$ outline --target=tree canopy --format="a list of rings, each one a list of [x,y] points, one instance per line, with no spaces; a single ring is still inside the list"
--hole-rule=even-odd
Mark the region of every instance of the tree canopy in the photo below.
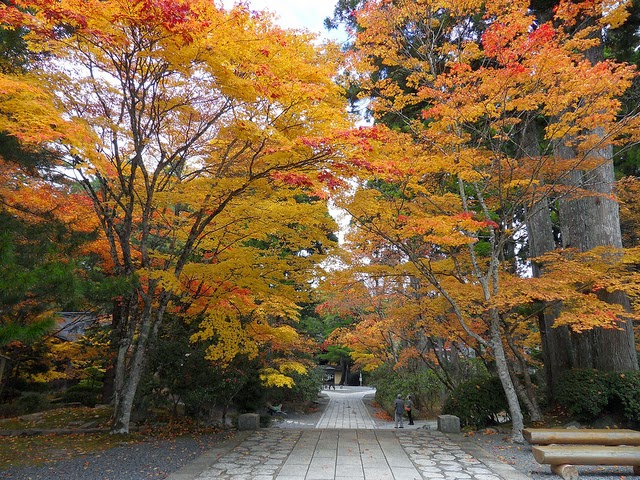
[[[296,319],[296,301],[306,298],[315,267],[333,242],[327,238],[335,228],[320,198],[324,196],[322,183],[331,177],[325,165],[335,156],[337,133],[347,125],[340,88],[331,81],[340,54],[335,46],[313,47],[310,36],[278,29],[267,16],[240,6],[227,12],[209,1],[141,0],[107,2],[66,1],[23,2],[29,10],[2,9],[3,22],[27,30],[30,49],[48,53],[43,65],[26,76],[3,77],[15,94],[4,96],[2,128],[21,141],[45,147],[57,160],[49,167],[80,186],[102,231],[107,268],[114,275],[131,279],[132,293],[114,299],[118,348],[115,431],[128,431],[128,417],[146,352],[167,310],[200,320],[201,329],[192,339],[215,339],[208,358],[224,364],[240,353],[256,356],[258,345],[268,342],[286,351],[298,336],[288,323]],[[303,369],[290,361],[271,371],[280,376],[289,368]]]

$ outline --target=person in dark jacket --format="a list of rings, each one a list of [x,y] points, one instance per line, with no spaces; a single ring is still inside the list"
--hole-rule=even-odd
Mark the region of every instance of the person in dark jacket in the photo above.
[[[409,424],[410,425],[414,425],[413,417],[412,415],[413,403],[413,399],[411,394],[410,393],[407,397],[405,404],[405,410],[407,413]]]
[[[395,428],[400,428],[404,428],[403,422],[403,418],[405,406],[405,403],[403,399],[401,394],[398,394],[394,402],[395,422]]]

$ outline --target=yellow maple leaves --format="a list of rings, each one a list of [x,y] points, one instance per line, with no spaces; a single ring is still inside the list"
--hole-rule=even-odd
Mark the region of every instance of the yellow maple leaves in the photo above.
[[[560,265],[560,259],[544,259],[548,274],[539,279],[528,278],[528,264],[519,260],[518,249],[526,237],[527,219],[540,199],[585,196],[584,190],[567,188],[563,181],[570,171],[596,168],[608,159],[603,154],[609,147],[637,139],[637,117],[619,117],[620,97],[637,75],[632,67],[610,61],[593,62],[584,55],[599,42],[598,28],[623,21],[628,3],[560,2],[553,21],[538,23],[526,2],[446,2],[434,1],[371,1],[355,12],[359,27],[352,62],[360,71],[355,77],[364,97],[371,95],[373,116],[392,128],[377,126],[360,134],[364,141],[352,156],[351,173],[359,182],[355,193],[336,196],[338,203],[353,216],[355,227],[346,235],[355,277],[387,288],[378,318],[363,306],[362,323],[335,339],[349,345],[363,364],[375,366],[420,335],[406,325],[408,318],[417,325],[429,325],[419,334],[460,339],[494,349],[513,340],[529,347],[535,344],[537,314],[544,304],[563,305],[564,311],[558,323],[579,331],[600,326],[612,328],[629,313],[622,308],[608,306],[601,297],[618,291],[637,296],[633,286],[637,280],[621,263],[608,263],[602,252],[595,252],[593,261],[577,256],[567,263],[568,252],[562,252],[563,268],[575,272],[574,283],[550,264]],[[592,27],[576,31],[574,22],[578,15],[595,19]],[[559,155],[560,145],[572,148],[572,156]]]
[[[192,340],[210,342],[209,359],[225,366],[238,354],[253,358],[265,350],[278,353],[260,359],[281,373],[265,377],[266,383],[287,384],[287,372],[302,373],[303,367],[295,363],[276,363],[309,346],[293,327],[298,315],[297,302],[309,300],[310,286],[319,274],[321,261],[334,244],[328,237],[336,228],[322,199],[334,178],[330,168],[345,140],[342,133],[350,124],[341,88],[333,82],[341,55],[338,45],[315,46],[310,35],[281,29],[268,16],[239,5],[228,11],[208,0],[127,0],[108,2],[93,0],[15,2],[25,11],[1,5],[0,16],[6,27],[31,29],[27,39],[32,50],[47,52],[40,69],[33,66],[33,78],[0,78],[0,126],[15,136],[55,152],[68,176],[86,191],[103,234],[103,246],[114,274],[135,277],[129,299],[141,308],[121,320],[129,324],[131,333],[158,326],[165,311],[203,321]]]

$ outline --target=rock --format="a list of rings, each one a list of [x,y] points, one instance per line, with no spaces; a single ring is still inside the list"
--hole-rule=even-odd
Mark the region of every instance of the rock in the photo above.
[[[616,422],[614,418],[612,416],[608,415],[603,415],[605,416],[600,417],[593,422],[592,421],[591,427],[594,428],[617,428]]]
[[[238,430],[260,430],[260,418],[259,414],[255,413],[247,413],[241,414],[238,418]]]
[[[452,415],[439,415],[437,419],[437,427],[438,431],[445,433],[461,433],[460,422],[459,417]]]
[[[568,428],[569,429],[573,428],[574,429],[578,429],[583,428],[581,424],[579,422],[575,421],[571,421],[564,425],[564,428]]]

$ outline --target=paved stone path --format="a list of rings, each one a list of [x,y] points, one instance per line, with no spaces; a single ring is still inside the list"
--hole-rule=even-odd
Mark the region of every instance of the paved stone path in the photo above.
[[[371,390],[356,389],[352,390],[340,389],[338,390],[329,390],[325,392],[329,395],[330,401],[322,416],[316,425],[316,428],[362,429],[371,429],[375,428],[375,424],[364,404],[362,400],[363,396],[371,392]]]
[[[418,422],[412,427],[405,425],[405,429],[393,429],[393,422],[385,422],[371,417],[361,398],[372,390],[358,388],[325,392],[330,400],[323,413],[314,422],[295,420],[282,422],[279,428],[270,428],[252,432],[240,432],[231,440],[208,452],[170,476],[168,480],[421,480],[527,480],[528,478],[509,466],[489,457],[486,453],[459,435],[446,435],[433,429],[433,422]]]

